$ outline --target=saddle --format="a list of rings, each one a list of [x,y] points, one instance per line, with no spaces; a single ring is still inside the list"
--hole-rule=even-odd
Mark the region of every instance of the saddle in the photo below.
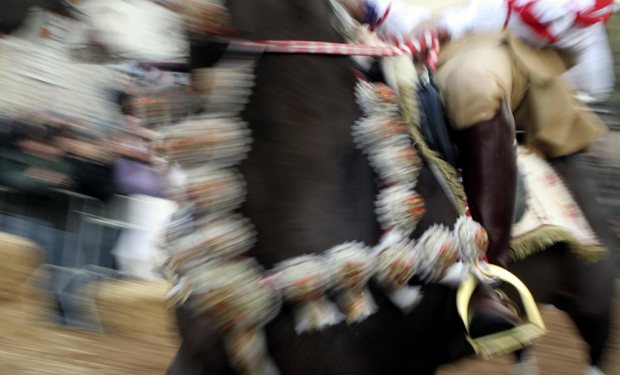
[[[431,72],[425,71],[419,78],[417,94],[420,111],[420,122],[422,134],[430,148],[439,154],[442,159],[443,159],[456,169],[460,168],[459,148],[455,139],[456,135],[445,112],[445,108]],[[521,219],[527,208],[526,189],[522,172],[518,170],[517,183],[517,193],[515,205],[515,224]],[[376,82],[386,82],[385,78],[379,64],[375,62],[370,68],[367,73],[369,80]],[[519,138],[524,136],[524,132],[518,132]]]
[[[599,259],[604,250],[578,204],[573,198],[570,187],[566,185],[564,179],[547,160],[528,146],[528,132],[517,130],[516,135],[518,147],[517,154],[518,163],[513,234],[511,245],[511,255],[513,259],[522,259],[558,242],[566,242],[573,251],[587,259]],[[457,170],[460,166],[459,151],[456,140],[456,135],[445,113],[442,100],[431,74],[425,73],[419,77],[417,93],[419,105],[421,133],[430,148]],[[546,179],[553,179],[552,188],[558,190],[551,193],[548,187],[542,183]],[[550,196],[561,197],[562,203],[548,204]],[[565,220],[569,211],[575,216],[569,225]],[[543,223],[531,219],[537,216],[548,218]],[[532,214],[541,210],[547,213]]]

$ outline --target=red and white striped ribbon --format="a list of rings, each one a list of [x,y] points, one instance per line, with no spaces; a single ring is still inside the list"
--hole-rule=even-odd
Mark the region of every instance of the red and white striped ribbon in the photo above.
[[[260,50],[265,53],[298,54],[315,54],[336,55],[359,56],[391,56],[408,55],[414,57],[427,53],[427,59],[426,63],[433,69],[437,67],[437,58],[439,51],[439,42],[436,35],[430,32],[424,34],[422,37],[406,41],[400,41],[394,40],[393,45],[377,46],[358,44],[335,43],[315,41],[277,40],[250,41],[242,40],[233,40],[234,47]]]
[[[357,44],[336,43],[313,41],[279,40],[247,41],[242,40],[232,42],[237,46],[250,49],[256,48],[266,53],[295,54],[314,54],[337,55],[360,56],[396,56],[406,54],[406,51],[395,46],[376,46]]]

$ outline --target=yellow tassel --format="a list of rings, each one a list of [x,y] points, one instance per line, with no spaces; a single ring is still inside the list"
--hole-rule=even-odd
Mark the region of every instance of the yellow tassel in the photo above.
[[[594,262],[601,260],[607,253],[606,249],[601,246],[583,245],[567,232],[560,228],[547,226],[533,231],[529,233],[514,239],[511,242],[510,255],[512,261],[522,260],[532,255],[543,251],[555,244],[563,243],[567,244],[568,248],[584,260]]]

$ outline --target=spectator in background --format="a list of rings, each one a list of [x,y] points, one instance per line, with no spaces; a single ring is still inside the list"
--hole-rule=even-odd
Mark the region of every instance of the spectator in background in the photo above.
[[[0,148],[0,185],[4,187],[3,200],[3,221],[0,230],[34,240],[44,249],[49,263],[58,265],[61,261],[67,220],[67,196],[59,192],[60,189],[71,189],[74,185],[74,168],[64,158],[64,151],[58,142],[60,133],[58,124],[45,122],[49,120],[38,116],[27,116],[18,121],[12,122],[8,130],[3,131],[4,139]]]
[[[161,169],[154,165],[155,160],[152,146],[153,134],[141,126],[138,119],[128,115],[127,130],[114,138],[114,149],[119,156],[115,163],[115,179],[120,191],[128,196],[127,215],[128,229],[123,232],[119,241],[113,252],[120,270],[125,276],[143,279],[159,278],[158,269],[163,261],[163,256],[157,246],[161,234],[176,206],[172,201],[165,199],[166,185],[164,176],[160,173]]]
[[[0,178],[2,183],[9,187],[33,194],[43,195],[52,193],[52,189],[69,188],[73,185],[72,176],[72,168],[64,159],[64,151],[58,142],[61,130],[59,126],[55,124],[37,122],[35,118],[27,121],[14,123],[12,129],[8,134],[10,140],[2,149],[0,169]],[[34,119],[34,123],[29,122]]]
[[[87,128],[76,126],[76,124],[70,124],[64,128],[59,138],[60,145],[65,152],[65,160],[74,168],[74,190],[79,193],[105,201],[112,197],[117,191],[114,181],[113,168],[114,154],[106,148],[107,141],[91,131]]]
[[[128,126],[132,131],[127,130],[116,136],[112,141],[113,149],[118,156],[115,162],[115,180],[120,193],[128,195],[135,194],[141,194],[161,198],[164,194],[164,190],[163,179],[152,166],[152,149],[148,132],[137,124],[138,120],[134,118],[130,119],[135,123]]]

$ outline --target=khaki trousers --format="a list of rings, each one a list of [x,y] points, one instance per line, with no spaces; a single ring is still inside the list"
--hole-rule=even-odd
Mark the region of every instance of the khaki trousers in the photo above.
[[[550,48],[536,49],[523,42],[504,33],[474,35],[443,46],[440,58],[440,65],[436,78],[448,115],[456,129],[463,129],[493,118],[500,108],[502,102],[506,101],[514,112],[517,128],[528,131],[528,145],[551,157],[572,154],[587,147],[604,133],[606,128],[598,117],[578,104],[572,95],[572,91],[560,76],[570,67],[570,61],[558,51]]]

